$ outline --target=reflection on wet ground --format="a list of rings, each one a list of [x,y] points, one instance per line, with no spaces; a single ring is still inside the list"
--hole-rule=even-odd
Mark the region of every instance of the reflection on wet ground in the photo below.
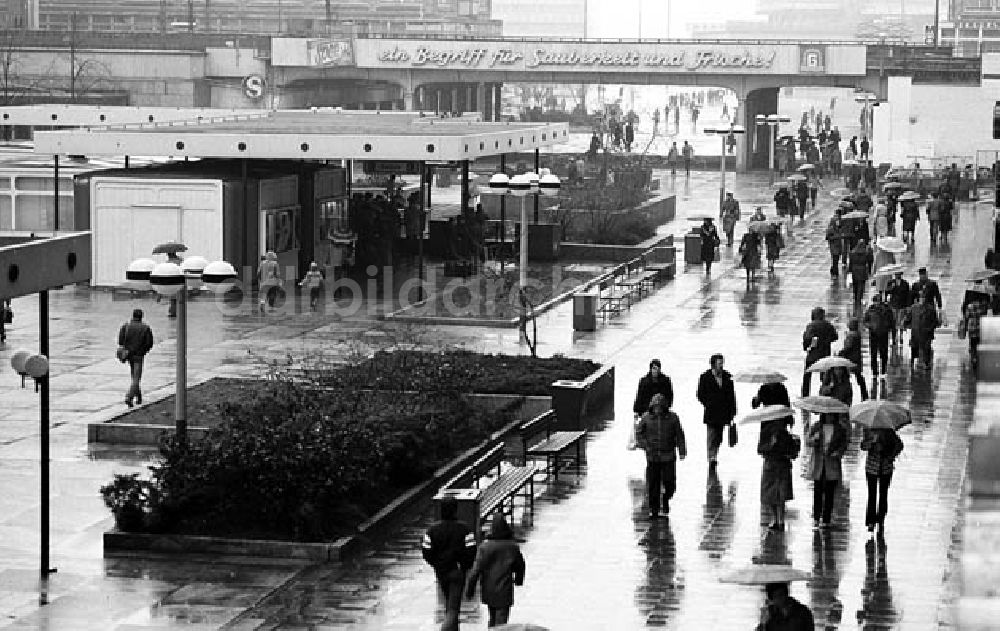
[[[802,364],[801,333],[813,305],[825,305],[842,335],[852,310],[845,276],[831,282],[823,233],[833,196],[795,230],[773,276],[765,274],[749,288],[729,249],[708,278],[701,269],[678,270],[678,278],[592,334],[573,334],[569,304],[539,319],[539,354],[564,353],[616,364],[616,406],[592,425],[585,464],[538,488],[534,514],[514,513],[528,567],[526,584],[516,592],[511,621],[533,621],[555,629],[629,629],[655,625],[674,629],[753,628],[763,599],[759,589],[717,583],[724,569],[753,562],[786,563],[814,572],[810,582],[794,584],[792,594],[814,611],[819,628],[913,629],[950,628],[954,584],[950,562],[961,517],[960,497],[966,457],[966,429],[974,388],[965,363],[964,344],[947,331],[939,334],[934,371],[910,374],[907,354],[894,353],[889,376],[877,393],[912,407],[914,423],[902,433],[906,446],[890,491],[890,514],[885,541],[869,541],[863,526],[865,481],[857,434],[852,437],[830,532],[811,530],[811,485],[797,462],[785,533],[768,532],[759,505],[760,458],[756,454],[757,428],[743,426],[737,447],[723,447],[718,472],[708,472],[702,410],[693,396],[697,379],[713,352],[725,352],[729,370],[763,365],[786,373],[790,392],[797,392]],[[45,588],[48,605],[40,606],[37,576],[37,398],[5,370],[0,375],[6,399],[0,414],[0,516],[0,609],[14,628],[105,629],[229,628],[234,629],[434,629],[443,612],[430,571],[420,558],[419,539],[431,518],[422,514],[357,562],[305,568],[173,558],[103,558],[100,534],[112,524],[96,490],[114,472],[141,471],[155,454],[146,449],[86,449],[86,422],[119,409],[125,377],[109,342],[133,303],[68,290],[53,296],[54,325],[53,434],[53,561],[60,569]],[[193,307],[191,379],[245,373],[251,365],[248,349],[270,357],[318,348],[340,349],[376,326],[368,319],[329,323],[305,314],[286,318],[219,318],[206,303]],[[649,521],[644,503],[642,455],[626,450],[634,385],[655,355],[673,380],[676,406],[687,433],[689,456],[677,466],[678,484],[668,520]],[[965,274],[980,261],[991,209],[967,205],[957,215],[954,250],[929,250],[925,226],[918,226],[917,246],[900,259],[912,268],[925,264],[940,280],[953,322]],[[447,341],[490,352],[525,352],[513,330],[431,327],[420,333],[427,340]],[[173,323],[148,306],[159,344],[147,365],[149,389],[173,390]],[[711,208],[717,190],[714,176],[699,174],[676,182],[689,198],[685,210]],[[33,346],[32,299],[14,303],[19,319],[10,346]],[[739,199],[757,199],[769,193],[762,177],[739,177],[734,188]],[[485,628],[485,612],[477,602],[463,602],[463,627]],[[738,404],[746,412],[757,387],[737,384]],[[678,244],[686,225],[675,225]]]

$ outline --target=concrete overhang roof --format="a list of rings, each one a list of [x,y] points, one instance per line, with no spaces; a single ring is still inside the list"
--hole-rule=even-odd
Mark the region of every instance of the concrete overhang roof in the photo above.
[[[570,136],[566,123],[504,123],[482,122],[475,116],[444,118],[410,112],[347,111],[318,109],[273,111],[208,120],[185,120],[150,124],[96,127],[35,132],[35,152],[56,155],[118,156],[123,155],[268,159],[345,159],[411,161],[457,161],[507,153],[530,151],[566,142]]]

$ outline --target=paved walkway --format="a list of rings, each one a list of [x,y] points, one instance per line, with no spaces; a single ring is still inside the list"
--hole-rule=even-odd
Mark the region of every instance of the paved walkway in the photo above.
[[[703,428],[692,392],[711,352],[726,352],[730,369],[765,363],[787,373],[794,392],[802,358],[798,339],[813,304],[826,304],[843,332],[851,291],[828,280],[822,232],[828,210],[820,209],[797,234],[774,276],[748,291],[728,252],[709,283],[698,270],[680,271],[676,280],[593,334],[573,334],[569,304],[539,318],[539,354],[565,353],[617,364],[616,422],[603,423],[592,432],[587,469],[546,490],[532,519],[518,523],[529,568],[526,586],[517,593],[513,619],[535,621],[557,629],[633,628],[649,625],[686,629],[721,623],[721,628],[751,628],[761,601],[757,590],[717,584],[719,570],[760,557],[779,557],[815,571],[819,578],[794,590],[822,619],[839,616],[845,629],[859,614],[870,628],[923,629],[947,625],[953,591],[949,561],[964,468],[966,411],[972,389],[962,362],[962,343],[942,334],[933,375],[912,378],[902,366],[891,372],[887,397],[910,403],[918,422],[903,434],[907,445],[894,486],[887,550],[873,550],[868,574],[863,519],[864,479],[854,443],[846,463],[850,487],[837,504],[837,530],[817,541],[809,528],[809,483],[797,477],[788,533],[766,536],[759,524],[757,434],[746,427],[736,448],[724,450],[717,480],[707,478]],[[140,470],[149,462],[149,452],[86,447],[86,421],[120,409],[125,377],[111,344],[121,320],[135,305],[106,294],[67,290],[53,295],[53,485],[53,564],[61,569],[44,587],[44,607],[37,579],[37,397],[8,370],[0,371],[5,404],[0,411],[0,538],[0,611],[12,628],[135,629],[198,628],[305,628],[430,629],[439,613],[430,572],[421,562],[416,543],[428,518],[419,518],[356,567],[328,566],[304,569],[279,565],[221,563],[217,561],[103,557],[100,534],[112,524],[96,491],[113,473]],[[248,349],[270,356],[327,346],[340,350],[375,327],[365,316],[331,323],[309,315],[219,318],[212,303],[192,304],[191,379],[244,372],[252,361]],[[679,412],[687,430],[691,456],[679,466],[679,487],[670,522],[651,524],[643,517],[641,456],[624,450],[634,384],[651,356],[659,356],[673,379]],[[911,260],[929,266],[956,308],[963,274],[979,263],[991,209],[967,206],[958,217],[954,251],[929,252],[924,231]],[[491,352],[523,352],[516,331],[453,327],[423,329],[420,335]],[[147,366],[147,388],[173,388],[173,325],[159,308],[143,300],[159,342]],[[711,173],[676,181],[681,214],[712,209],[717,180]],[[13,348],[36,347],[32,298],[15,301],[16,326],[0,356],[5,365]],[[770,198],[761,178],[739,178],[734,189],[745,205]],[[470,628],[485,627],[479,608],[469,602],[463,616]],[[754,390],[743,385],[737,394],[745,411]]]

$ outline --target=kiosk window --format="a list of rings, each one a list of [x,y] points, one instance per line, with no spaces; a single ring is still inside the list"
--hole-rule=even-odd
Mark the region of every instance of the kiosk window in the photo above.
[[[265,210],[265,251],[273,251],[277,253],[292,251],[299,248],[299,241],[297,231],[297,227],[299,223],[299,208],[293,208]]]
[[[327,238],[331,232],[344,233],[351,232],[351,228],[346,199],[333,199],[320,201],[320,233],[323,238]]]

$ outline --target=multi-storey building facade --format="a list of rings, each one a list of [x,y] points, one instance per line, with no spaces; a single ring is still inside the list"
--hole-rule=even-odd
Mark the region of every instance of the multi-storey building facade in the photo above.
[[[941,44],[953,47],[956,56],[975,56],[990,52],[1000,52],[1000,0],[950,0],[946,20],[941,22],[939,35]]]
[[[491,18],[491,0],[0,0],[0,11],[10,25],[28,29],[118,32],[191,32],[210,33],[285,34],[393,34],[500,35],[500,22]]]

